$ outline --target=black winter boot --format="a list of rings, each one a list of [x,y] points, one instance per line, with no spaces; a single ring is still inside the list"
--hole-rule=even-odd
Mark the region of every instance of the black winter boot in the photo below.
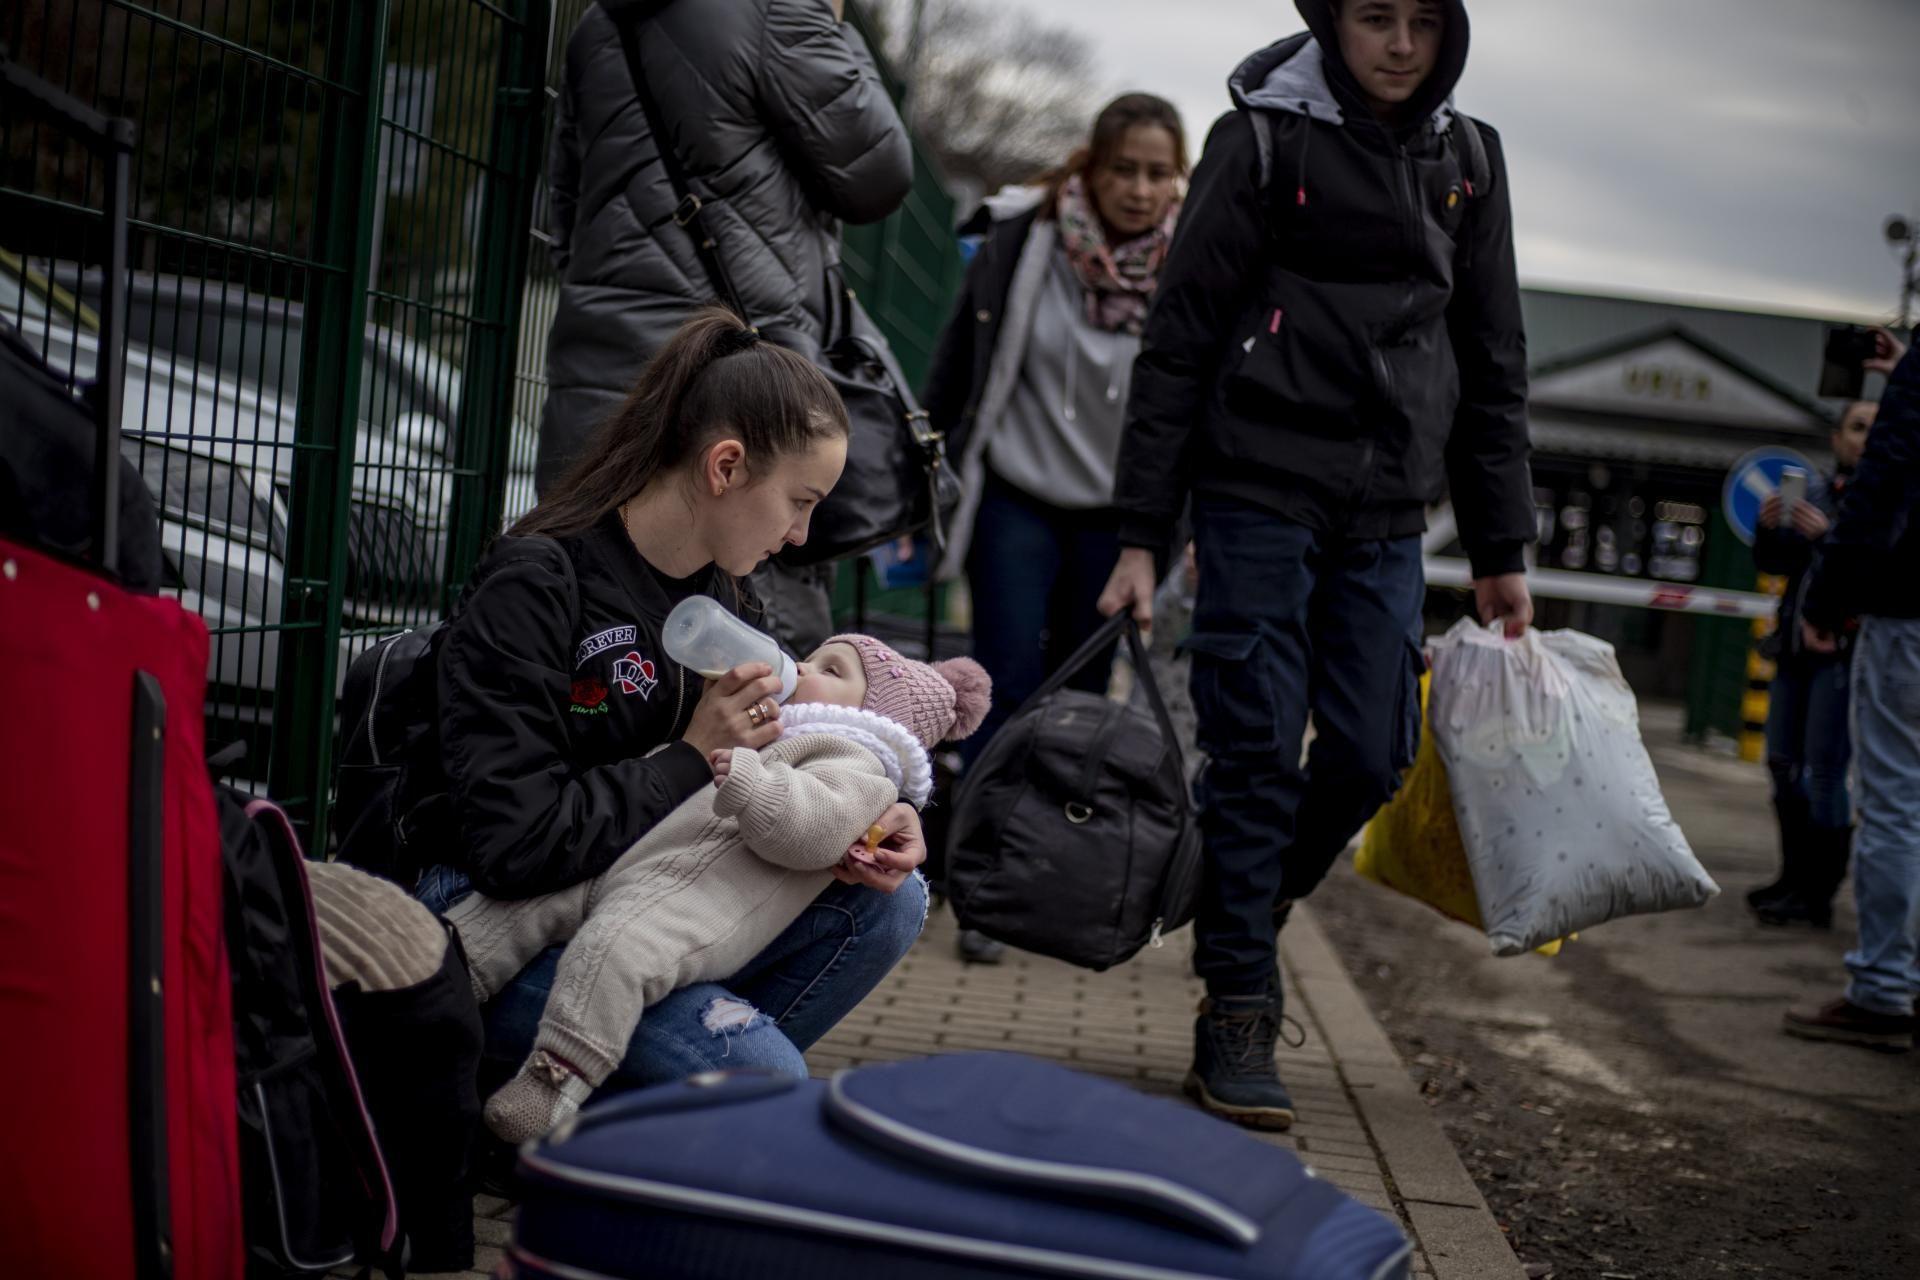
[[[1773,925],[1786,925],[1805,922],[1822,931],[1831,928],[1833,898],[1847,872],[1853,833],[1852,827],[1828,828],[1808,825],[1806,853],[1797,869],[1797,880],[1784,892],[1759,904],[1755,909],[1760,922]]]
[[[1195,1027],[1195,1060],[1183,1088],[1204,1110],[1255,1129],[1288,1130],[1295,1119],[1292,1098],[1280,1080],[1274,1062],[1282,1015],[1282,996],[1276,991],[1245,996],[1210,996],[1202,1001]]]
[[[1750,909],[1759,912],[1765,903],[1791,893],[1798,885],[1807,856],[1806,844],[1811,833],[1807,801],[1796,785],[1777,785],[1774,801],[1780,834],[1781,871],[1773,882],[1749,891],[1745,896]]]

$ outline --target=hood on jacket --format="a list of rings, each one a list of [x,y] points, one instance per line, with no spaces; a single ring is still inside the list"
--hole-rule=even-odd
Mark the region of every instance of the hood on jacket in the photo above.
[[[1350,116],[1365,119],[1372,111],[1354,76],[1338,53],[1339,44],[1331,0],[1294,0],[1309,28],[1308,32],[1287,37],[1248,56],[1229,77],[1230,94],[1237,106],[1290,112],[1335,125],[1344,124]],[[1396,131],[1404,131],[1431,119],[1436,132],[1450,128],[1453,109],[1450,97],[1464,69],[1469,42],[1469,23],[1462,0],[1438,0],[1445,15],[1445,26],[1435,66],[1400,113]]]

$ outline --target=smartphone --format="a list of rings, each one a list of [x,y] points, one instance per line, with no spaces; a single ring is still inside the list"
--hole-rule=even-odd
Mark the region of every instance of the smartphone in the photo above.
[[[1876,338],[1871,328],[1850,324],[1829,326],[1826,335],[1818,392],[1821,397],[1859,399],[1864,383],[1864,363],[1876,354]]]
[[[1781,505],[1781,525],[1791,527],[1793,509],[1806,498],[1808,474],[1805,469],[1790,465],[1783,467],[1778,488]]]

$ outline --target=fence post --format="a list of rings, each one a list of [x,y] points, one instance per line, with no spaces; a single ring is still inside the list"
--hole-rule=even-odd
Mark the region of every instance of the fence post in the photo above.
[[[351,499],[353,487],[377,162],[381,75],[388,23],[388,0],[332,5],[327,47],[328,94],[320,151],[324,161],[315,225],[315,262],[305,291],[283,621],[275,688],[269,787],[301,826],[309,847],[319,857],[327,845],[326,815]]]
[[[513,425],[514,385],[534,193],[541,165],[547,45],[552,13],[548,0],[526,0],[502,28],[483,206],[476,249],[472,306],[463,361],[463,386],[455,430],[456,467],[442,608],[448,610],[500,522]]]

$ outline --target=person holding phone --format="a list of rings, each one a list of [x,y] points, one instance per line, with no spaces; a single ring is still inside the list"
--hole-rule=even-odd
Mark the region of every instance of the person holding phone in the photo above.
[[[1859,938],[1844,960],[1850,979],[1841,996],[1818,1007],[1787,1010],[1783,1030],[1795,1036],[1905,1051],[1913,1046],[1920,989],[1920,352],[1909,351],[1883,330],[1868,370],[1890,371],[1872,434],[1814,563],[1801,605],[1800,630],[1804,645],[1817,652],[1836,652],[1849,618],[1859,618],[1850,683],[1859,824],[1852,863]]]
[[[1778,491],[1762,503],[1752,552],[1759,571],[1788,578],[1768,645],[1777,665],[1770,691],[1766,743],[1780,837],[1781,864],[1775,880],[1746,894],[1748,904],[1763,924],[1805,922],[1822,929],[1830,927],[1833,896],[1846,873],[1852,834],[1847,776],[1851,750],[1847,708],[1851,644],[1844,636],[1833,653],[1816,652],[1806,645],[1799,631],[1800,604],[1818,543],[1830,528],[1839,503],[1864,449],[1879,406],[1865,400],[1850,402],[1835,422],[1830,440],[1835,470],[1829,475],[1814,475],[1789,467]]]

